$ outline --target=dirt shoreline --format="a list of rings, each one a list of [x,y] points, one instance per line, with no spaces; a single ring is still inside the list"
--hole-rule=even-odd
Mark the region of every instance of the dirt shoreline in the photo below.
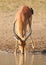
[[[25,0],[22,2],[19,1],[17,2],[17,1],[15,1],[16,2],[16,4],[14,3],[14,1],[11,2],[11,4],[10,1],[8,0],[8,2],[6,1],[4,2],[4,1],[0,1],[0,49],[3,49],[4,50],[5,49],[6,50],[7,48],[10,48],[10,49],[15,49],[15,43],[16,42],[14,38],[14,33],[13,33],[13,24],[15,20],[15,14],[17,10],[23,4],[24,5],[23,2],[25,3]],[[46,5],[45,3],[46,1],[44,0],[44,1],[41,1],[39,0],[36,2],[36,0],[35,0],[35,2],[33,2],[29,0],[29,3],[28,0],[27,1],[26,3],[28,6],[32,6],[34,10],[33,20],[32,20],[32,35],[31,35],[32,40],[35,41],[33,42],[35,44],[35,48],[41,48],[44,49],[45,48],[46,49],[46,7],[45,7]],[[19,5],[19,3],[23,3]],[[30,41],[31,39],[30,39],[29,42],[32,42]],[[2,4],[2,3],[4,3]],[[4,4],[4,6],[3,5]],[[8,4],[6,5],[6,4]],[[31,2],[31,3],[30,2]],[[10,3],[10,4],[9,3]],[[17,4],[18,3],[18,4]],[[14,4],[14,5],[13,5]],[[28,44],[28,43],[27,44]]]

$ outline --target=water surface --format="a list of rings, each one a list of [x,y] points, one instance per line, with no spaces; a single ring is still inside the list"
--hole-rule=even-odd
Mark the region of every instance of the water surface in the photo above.
[[[46,65],[46,55],[40,54],[33,54],[27,53],[26,55],[20,54],[15,54],[4,52],[0,52],[0,65]]]

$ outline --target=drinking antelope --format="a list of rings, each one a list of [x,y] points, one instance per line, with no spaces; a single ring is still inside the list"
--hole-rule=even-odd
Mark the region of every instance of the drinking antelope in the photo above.
[[[20,46],[19,47],[21,51],[21,53],[24,53],[24,50],[27,38],[30,36],[31,32],[31,27],[32,21],[33,9],[28,7],[29,6],[21,6],[18,10],[16,14],[15,19],[13,30],[14,33],[17,40],[21,42],[19,42],[20,44]],[[27,24],[29,25],[30,33],[26,38],[26,36]]]

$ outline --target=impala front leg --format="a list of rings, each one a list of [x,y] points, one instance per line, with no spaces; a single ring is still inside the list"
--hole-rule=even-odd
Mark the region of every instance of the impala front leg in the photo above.
[[[23,53],[23,47],[20,45],[19,47],[20,53]]]

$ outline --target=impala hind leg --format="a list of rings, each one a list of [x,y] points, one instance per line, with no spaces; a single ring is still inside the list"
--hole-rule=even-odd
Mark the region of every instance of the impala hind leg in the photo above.
[[[34,45],[35,47],[34,43],[33,39],[32,41],[31,39],[32,47],[33,51],[34,49]]]

